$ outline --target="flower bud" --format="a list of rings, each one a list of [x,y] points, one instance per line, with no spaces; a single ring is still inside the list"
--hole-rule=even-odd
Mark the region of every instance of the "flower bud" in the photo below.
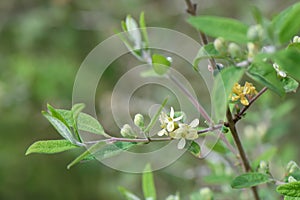
[[[299,168],[295,161],[291,161],[287,164],[286,171],[290,174],[294,172],[298,169],[299,169]]]
[[[144,129],[144,119],[143,115],[139,114],[136,114],[134,118],[134,124],[137,126],[142,129],[143,127]]]
[[[232,57],[237,58],[235,57],[240,57],[242,55],[241,50],[241,48],[235,43],[230,43],[228,47],[228,51]]]
[[[247,38],[251,41],[258,41],[262,39],[263,37],[264,31],[262,26],[258,24],[259,25],[254,25],[249,27],[247,34]]]
[[[214,41],[214,46],[217,51],[221,53],[224,53],[226,50],[226,43],[224,39],[225,38],[220,37],[218,39],[217,37]]]
[[[258,170],[260,171],[258,172],[265,173],[269,171],[269,167],[267,162],[264,161],[260,161],[259,168]]]
[[[207,187],[200,189],[200,192],[199,190],[200,196],[199,194],[200,199],[207,200],[213,200],[213,192]]]
[[[123,137],[128,138],[135,138],[137,136],[135,132],[133,130],[129,124],[124,124],[126,125],[122,125],[124,126],[122,127],[120,132]]]
[[[250,59],[254,57],[258,52],[258,48],[257,47],[254,43],[250,42],[248,44],[247,42],[248,54],[248,58]]]
[[[300,43],[300,37],[298,36],[294,36],[293,39],[293,43]]]
[[[293,176],[289,176],[288,179],[288,183],[294,182],[298,182],[297,181]]]

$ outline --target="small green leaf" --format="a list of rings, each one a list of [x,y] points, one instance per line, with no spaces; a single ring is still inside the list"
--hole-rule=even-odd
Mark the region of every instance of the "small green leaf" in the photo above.
[[[170,61],[167,60],[166,57],[163,56],[158,54],[153,54],[152,57],[152,65],[154,70],[157,74],[161,75],[165,74],[168,70],[171,64]]]
[[[52,116],[56,118],[63,123],[69,128],[70,128],[70,127],[66,121],[65,117],[61,115],[58,111],[58,109],[56,109],[49,104],[47,104],[48,111],[49,111],[48,113]]]
[[[194,59],[193,64],[195,70],[198,71],[198,65],[200,61],[204,59],[215,58],[222,58],[222,56],[215,48],[213,43],[209,43],[209,44],[202,46],[198,52],[196,58]]]
[[[283,88],[284,87],[286,93],[291,92],[296,92],[297,88],[298,88],[299,84],[296,80],[290,77],[286,77],[282,79],[282,83],[284,84]]]
[[[79,147],[78,146],[73,144],[67,140],[47,140],[43,141],[38,141],[32,144],[27,150],[25,154],[26,155],[33,153],[41,153],[50,154],[62,152],[68,150],[75,148]]]
[[[139,22],[140,27],[144,43],[144,48],[148,48],[149,44],[148,36],[146,26],[145,17],[144,12],[141,12]]]
[[[130,142],[117,142],[109,144],[107,144],[105,140],[103,140],[93,145],[79,156],[72,161],[67,167],[69,169],[73,166],[81,161],[86,160],[94,160],[95,158],[99,160],[101,160],[112,157],[121,153],[122,152],[127,150],[136,145],[136,143]]]
[[[69,127],[66,126],[65,123],[64,123],[58,119],[52,116],[48,113],[43,111],[42,113],[48,120],[58,132],[60,135],[69,141],[74,144],[78,144],[79,143],[74,137],[72,133],[69,128]]]
[[[235,67],[236,66],[231,66],[224,69],[219,73],[217,75],[215,79],[214,86],[212,93],[212,102],[215,109],[213,110],[215,111],[214,116],[216,120],[223,120],[225,116],[228,100],[229,102],[229,97],[232,91],[232,89],[235,83],[239,81],[242,77],[245,71],[243,68]]]
[[[67,167],[67,169],[71,169],[70,168],[84,159],[88,156],[106,145],[106,142],[105,141],[101,141],[97,143],[92,146],[87,150],[80,155],[71,162]]]
[[[281,194],[284,195],[291,197],[300,197],[300,181],[296,182],[293,182],[281,185],[276,188],[276,191]]]
[[[201,150],[200,146],[197,142],[193,141],[191,141],[190,144],[186,145],[185,148],[187,148],[188,151],[193,155],[198,158],[199,158],[201,154]]]
[[[196,17],[191,17],[187,20],[192,26],[210,36],[215,37],[222,37],[227,40],[233,41],[239,43],[245,43],[248,41],[247,37],[247,33],[248,27],[244,24],[237,20],[227,18],[212,16],[198,16]]]
[[[133,49],[140,49],[142,46],[142,41],[140,31],[138,26],[135,20],[129,15],[128,15],[125,20],[127,31],[128,34],[130,39],[134,42],[134,46]]]
[[[154,183],[153,175],[151,169],[150,164],[147,164],[144,170],[143,174],[142,183],[144,198],[148,200],[156,200],[156,191]]]
[[[161,114],[162,111],[168,100],[168,98],[165,98],[163,102],[155,115],[151,120],[147,127],[145,128],[144,132],[147,134],[154,125],[158,119],[160,114]]]
[[[82,110],[84,109],[85,105],[81,103],[79,104],[77,104],[73,105],[72,109],[71,109],[73,116],[74,121],[76,122],[79,115]]]
[[[300,20],[300,3],[296,3],[282,12],[272,20],[272,26],[274,31],[275,39],[279,41],[281,44],[287,42],[292,39],[292,37],[298,33],[299,33],[300,27],[299,18]]]
[[[270,175],[254,172],[250,172],[252,173],[246,173],[236,177],[232,182],[231,185],[232,188],[236,189],[247,188],[262,184],[267,183],[272,181],[269,176]]]
[[[247,75],[251,78],[265,86],[276,93],[282,97],[285,93],[283,86],[283,84],[278,77],[276,72],[272,65],[272,64],[263,61],[264,58],[266,58],[265,55],[260,54],[262,55],[257,55],[254,60],[252,65],[249,67]]]
[[[91,152],[93,153],[88,155],[82,160],[92,160],[96,157],[99,160],[101,160],[115,156],[123,152],[124,151],[128,150],[133,147],[137,145],[137,143],[133,142],[123,142],[119,141],[114,143],[105,145],[104,147],[95,149]]]
[[[119,192],[123,195],[123,198],[124,196],[126,200],[140,200],[140,198],[139,198],[131,192],[123,187],[118,187]]]

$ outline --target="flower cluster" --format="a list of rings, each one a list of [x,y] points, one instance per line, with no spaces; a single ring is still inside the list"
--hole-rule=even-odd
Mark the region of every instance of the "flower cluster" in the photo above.
[[[179,150],[184,148],[186,144],[186,140],[194,140],[198,138],[198,134],[196,129],[194,129],[198,126],[199,122],[199,119],[195,119],[189,124],[182,123],[180,122],[183,118],[183,114],[178,117],[174,118],[175,114],[172,106],[171,109],[169,116],[164,112],[163,111],[160,115],[159,120],[160,121],[162,130],[159,131],[158,134],[160,136],[166,135],[171,137],[172,138],[180,140],[177,146]]]
[[[244,86],[241,86],[239,83],[235,83],[235,84],[232,90],[231,99],[232,101],[236,101],[240,100],[240,101],[243,105],[248,106],[249,104],[248,98],[249,99],[251,99],[252,96],[256,94],[257,94],[257,92],[255,88],[252,83],[247,82],[246,81]]]

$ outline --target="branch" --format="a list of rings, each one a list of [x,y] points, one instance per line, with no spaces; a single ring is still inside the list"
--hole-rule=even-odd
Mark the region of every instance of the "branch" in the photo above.
[[[187,13],[188,13],[193,16],[197,16],[196,15],[197,4],[194,4],[190,1],[192,0],[185,0],[186,4],[188,8],[186,9]],[[206,35],[203,32],[199,31],[199,33],[201,41],[201,45],[203,45],[203,46],[208,44],[208,40]],[[217,69],[215,60],[213,58],[209,58],[208,60],[210,65],[213,69]]]
[[[265,92],[266,92],[268,88],[266,87],[263,88],[263,89],[259,91],[259,93],[250,100],[248,105],[243,107],[237,115],[236,113],[234,120],[233,118],[234,123],[237,123],[242,117],[252,104]]]

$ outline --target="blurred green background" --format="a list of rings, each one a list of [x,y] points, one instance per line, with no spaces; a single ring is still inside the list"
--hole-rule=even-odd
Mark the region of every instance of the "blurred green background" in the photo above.
[[[26,148],[36,140],[58,138],[58,135],[40,113],[45,107],[47,102],[57,107],[70,108],[72,99],[72,88],[76,73],[82,61],[95,46],[108,37],[114,34],[116,30],[120,30],[120,22],[128,13],[137,18],[140,12],[144,10],[148,26],[154,26],[170,28],[183,32],[197,39],[197,33],[185,21],[188,16],[185,12],[185,5],[183,0],[143,0],[96,1],[64,0],[41,1],[33,0],[20,1],[14,0],[1,0],[0,5],[0,132],[0,199],[10,200],[17,199],[60,199],[120,199],[116,186],[121,185],[133,190],[136,194],[141,194],[140,175],[122,173],[104,166],[97,162],[92,162],[80,165],[70,170],[66,170],[66,164],[74,158],[79,152],[73,151],[56,155],[38,155],[24,156]],[[260,8],[265,15],[270,17],[297,1],[268,0],[264,1],[254,0],[250,1],[234,0],[230,1],[220,0],[197,0],[199,13],[233,17],[240,19],[247,23],[253,23],[251,16],[250,6],[255,5]],[[155,173],[159,199],[165,198],[169,193],[180,191],[183,196],[191,191],[197,190],[201,185],[201,178],[197,177],[195,167],[200,163],[191,156],[186,155],[175,164],[165,169]],[[276,119],[277,126],[269,135],[276,133],[276,138],[270,142],[276,143],[281,139],[282,157],[278,162],[285,161],[289,158],[297,160],[299,150],[295,144],[299,138],[299,92],[286,97],[291,100],[285,105],[279,119],[272,117],[270,123]],[[277,98],[274,94],[268,93],[253,110],[257,108],[269,111],[263,115],[276,115],[277,111],[270,108],[283,104],[284,99]],[[123,66],[119,66],[108,71],[103,84],[107,86],[107,91],[103,88],[97,95],[97,101],[101,101],[101,95],[110,90],[109,85],[115,83],[118,77],[129,66]],[[254,125],[258,120],[254,113],[251,118]],[[104,127],[110,128],[104,121]]]

